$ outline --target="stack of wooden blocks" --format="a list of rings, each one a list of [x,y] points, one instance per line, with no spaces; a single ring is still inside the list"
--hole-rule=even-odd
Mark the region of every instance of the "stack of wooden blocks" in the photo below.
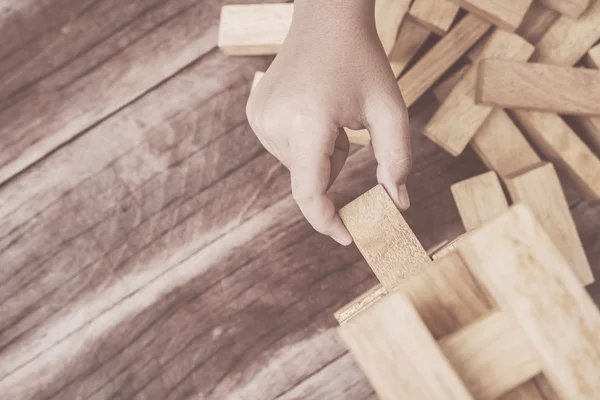
[[[566,171],[588,199],[600,200],[600,161],[594,151],[600,151],[600,43],[600,0],[375,0],[377,29],[405,100],[409,108],[430,89],[441,104],[423,131],[426,136],[456,157],[470,144],[491,171],[451,186],[466,233],[429,257],[381,186],[377,186],[339,211],[357,246],[381,282],[336,313],[345,340],[382,399],[600,399],[600,314],[583,287],[594,280],[554,165]],[[223,7],[219,41],[222,51],[232,55],[277,54],[291,23],[293,4],[286,4],[236,5]],[[368,131],[347,131],[350,140],[358,144],[369,144]],[[514,205],[510,207],[501,184],[505,186]],[[547,161],[542,161],[531,142]]]

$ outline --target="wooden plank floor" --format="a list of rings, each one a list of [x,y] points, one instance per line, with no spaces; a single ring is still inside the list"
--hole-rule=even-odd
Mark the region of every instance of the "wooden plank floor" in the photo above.
[[[312,231],[291,198],[288,172],[258,144],[245,119],[244,109],[254,71],[268,67],[269,58],[226,58],[215,46],[221,0],[134,0],[4,0],[0,10],[0,56],[0,394],[8,399],[372,399],[373,391],[336,335],[333,311],[376,282],[356,248],[344,248]],[[411,110],[415,163],[409,186],[413,205],[405,216],[426,248],[463,232],[448,186],[486,170],[470,150],[456,160],[427,140],[420,130],[436,105],[429,97]],[[369,150],[355,148],[332,192],[338,205],[343,205],[375,184],[375,162]],[[600,204],[584,201],[568,180],[563,179],[573,213],[593,269],[600,275]],[[599,301],[600,290],[596,284],[590,291]]]

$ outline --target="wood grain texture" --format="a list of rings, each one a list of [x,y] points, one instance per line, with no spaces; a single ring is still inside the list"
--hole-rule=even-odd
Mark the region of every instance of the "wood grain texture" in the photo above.
[[[520,62],[505,60],[483,60],[479,63],[476,96],[477,103],[498,108],[515,108],[551,112],[570,115],[600,115],[600,90],[594,90],[600,87],[600,71],[583,68],[566,67],[545,64]]]
[[[448,96],[452,90],[456,85],[462,78],[470,68],[472,66],[469,64],[465,64],[445,79],[438,84],[432,91],[434,95],[439,102],[443,102]]]
[[[522,23],[516,32],[530,43],[536,45],[542,37],[559,17],[559,14],[555,11],[547,7],[542,3],[534,0],[524,18]]]
[[[389,291],[398,286],[403,279],[418,272],[430,262],[430,258],[382,186],[378,185],[341,209],[339,215],[351,234],[356,245],[384,287]]]
[[[456,156],[462,152],[483,124],[492,111],[492,107],[476,104],[475,97],[477,69],[472,67],[454,88],[425,127],[425,135],[452,155]],[[502,30],[496,29],[486,42],[480,58],[484,59],[491,58],[499,58],[524,61],[528,59],[534,51],[534,47],[519,36]]]
[[[447,33],[458,13],[459,7],[449,0],[415,0],[410,8],[409,13],[410,17],[427,29],[436,34],[442,36]]]
[[[454,184],[451,187],[452,194],[460,214],[462,222],[467,232],[476,228],[498,216],[508,209],[508,203],[497,175],[495,172],[491,171]]]
[[[583,285],[588,285],[595,281],[575,225],[570,213],[567,202],[557,175],[552,163],[544,163],[526,171],[507,177],[505,181],[513,202],[526,204],[530,207],[538,221],[569,264]]]
[[[527,11],[533,0],[513,0],[509,1],[497,0],[451,0],[456,4],[502,28],[510,32],[514,32],[520,25]]]
[[[395,44],[399,29],[403,20],[409,9],[411,0],[375,0],[375,21],[378,35],[386,53],[389,54]]]
[[[559,251],[529,209],[524,204],[513,207],[503,216],[482,228],[459,247],[458,252],[481,282],[487,287],[502,309],[514,315],[540,356],[545,375],[557,392],[566,398],[595,399],[600,392],[600,383],[597,378],[600,364],[600,346],[597,333],[600,328],[600,314]]]
[[[430,36],[430,32],[426,29],[417,24],[409,19],[405,19],[400,27],[396,41],[388,56],[389,61],[395,76],[399,77],[409,63],[416,55],[419,50]]]
[[[491,25],[470,14],[467,15],[445,36],[414,65],[406,74],[402,76],[398,82],[407,107],[411,106],[428,90],[433,86],[438,79],[490,29]]]
[[[575,19],[579,18],[587,9],[590,5],[590,0],[539,0],[548,7],[562,14]]]
[[[370,380],[379,396],[386,399],[466,399],[473,399],[423,323],[409,300],[398,291],[390,294],[368,310],[349,321],[340,328],[342,336]]]
[[[519,129],[504,110],[494,110],[487,119],[470,142],[471,146],[488,168],[494,171],[502,178],[503,178],[533,166],[541,162],[540,158]]]

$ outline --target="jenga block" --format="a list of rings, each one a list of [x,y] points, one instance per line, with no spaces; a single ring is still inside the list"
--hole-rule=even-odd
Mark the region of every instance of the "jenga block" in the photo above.
[[[498,303],[502,310],[511,313],[522,328],[539,355],[545,376],[557,392],[565,399],[592,400],[597,399],[600,392],[600,341],[597,336],[600,331],[600,313],[592,300],[580,283],[564,258],[526,205],[515,205],[507,213],[481,228],[458,248],[461,257]]]
[[[455,250],[459,244],[464,238],[470,234],[469,232],[465,233],[464,233],[452,240],[444,246],[431,255],[432,260],[434,260],[434,261],[447,255]]]
[[[588,67],[593,68],[600,69],[600,44],[589,50],[586,56],[585,60]]]
[[[513,114],[531,140],[541,149],[550,160],[563,167],[570,175],[586,196],[595,199],[600,199],[600,161],[589,148],[558,115],[554,114],[530,111],[514,110]]]
[[[569,264],[583,285],[591,284],[594,280],[593,275],[575,225],[570,212],[569,207],[557,175],[551,163],[544,163],[527,171],[508,177],[505,182],[513,202],[525,203],[530,207],[538,221]]]
[[[348,128],[344,128],[350,142],[358,145],[365,146],[369,145],[371,141],[370,135],[366,129],[358,130],[352,130]]]
[[[588,141],[595,150],[600,153],[600,117],[585,117],[581,118],[577,118],[581,133],[588,139]],[[597,45],[588,52],[585,58],[585,64],[590,68],[600,69],[600,45]]]
[[[565,16],[560,16],[557,20],[543,36],[537,45],[536,52],[532,58],[533,61],[550,64],[569,66],[573,65],[584,56],[589,49],[600,39],[600,1],[594,0],[589,7],[582,15],[579,19],[575,20]]]
[[[333,313],[339,324],[343,324],[383,298],[389,292],[380,284],[376,284],[376,285],[340,309]]]
[[[222,7],[220,20],[218,45],[223,52],[228,55],[264,55],[277,54],[288,32],[292,21],[293,7],[292,2],[283,4],[251,4],[227,5]]]
[[[400,28],[396,42],[388,57],[391,66],[395,76],[399,77],[405,68],[425,42],[430,35],[430,32],[426,29],[408,19],[405,19]]]
[[[498,109],[493,111],[470,142],[472,147],[488,168],[494,171],[502,178],[538,164],[541,160],[519,129],[504,111]]]
[[[530,43],[536,45],[544,34],[545,34],[552,24],[558,19],[559,15],[557,12],[549,8],[540,2],[534,1],[525,16],[522,23],[516,32]]]
[[[431,261],[426,252],[382,186],[378,185],[362,195],[341,209],[339,215],[351,234],[356,245],[384,287],[390,291],[400,284],[404,278],[417,272]]]
[[[544,64],[509,61],[505,60],[484,60],[480,61],[476,94],[476,101],[480,104],[501,108],[517,108],[552,112],[571,115],[600,115],[600,91],[593,88],[600,89],[600,71],[583,68],[566,67]]]
[[[264,76],[264,72],[258,71],[256,71],[251,85],[251,90],[252,90],[257,86],[259,82],[262,78]]]
[[[548,7],[562,14],[575,19],[579,18],[582,14],[586,11],[590,4],[590,0],[539,0]]]
[[[436,86],[433,90],[434,95],[438,101],[443,102],[451,91],[462,78],[470,68],[472,66],[469,64],[465,64]]]
[[[412,106],[457,60],[480,38],[490,29],[491,25],[470,14],[467,15],[404,75],[399,79],[399,86],[407,106],[408,107]]]
[[[508,209],[508,204],[499,180],[495,172],[490,171],[483,174],[456,183],[451,186],[451,191],[466,231],[470,231],[480,226],[484,223],[498,216]]]
[[[512,0],[508,1],[504,0],[452,0],[458,5],[479,16],[508,31],[513,32],[519,27],[527,11],[533,0]]]
[[[340,327],[341,335],[380,397],[386,399],[411,399],[415,400],[448,399],[473,399],[421,320],[409,300],[398,291],[387,296],[366,312],[358,315]]]
[[[415,0],[409,11],[409,15],[417,22],[432,32],[438,35],[443,36],[449,29],[457,15],[460,8],[455,4],[448,0]]]
[[[375,0],[375,17],[377,32],[386,54],[389,54],[393,47],[396,40],[401,23],[409,8],[411,0]]]
[[[471,68],[451,92],[425,127],[425,135],[433,141],[455,156],[461,153],[485,121],[492,111],[492,107],[475,104],[475,89],[477,74],[476,68]],[[533,46],[517,35],[496,29],[487,41],[481,56],[482,59],[493,58],[498,58],[518,60],[527,60],[534,50]]]

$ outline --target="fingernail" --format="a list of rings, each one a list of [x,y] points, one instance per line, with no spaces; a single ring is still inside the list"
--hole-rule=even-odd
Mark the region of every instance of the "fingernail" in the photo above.
[[[351,237],[343,237],[336,235],[332,235],[331,237],[337,242],[343,246],[347,246],[351,244],[352,242],[352,241]]]
[[[398,199],[401,210],[405,210],[409,208],[410,206],[410,201],[407,189],[405,184],[398,186]]]

